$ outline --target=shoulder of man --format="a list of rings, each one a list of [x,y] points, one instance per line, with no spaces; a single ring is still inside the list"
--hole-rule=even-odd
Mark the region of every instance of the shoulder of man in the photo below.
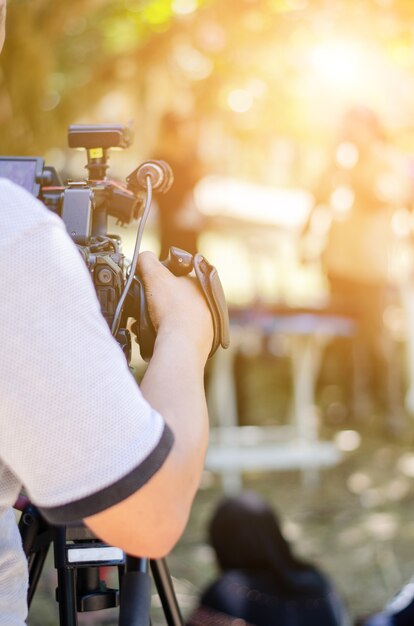
[[[23,188],[6,179],[0,178],[0,251],[7,246],[12,245],[14,241],[22,236],[27,232],[44,224],[58,224],[63,228],[60,218],[47,209],[43,204]]]

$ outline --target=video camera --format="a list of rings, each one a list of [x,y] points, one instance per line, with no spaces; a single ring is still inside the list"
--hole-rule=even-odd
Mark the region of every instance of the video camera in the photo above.
[[[130,128],[122,125],[71,125],[68,131],[69,147],[87,149],[87,178],[78,180],[68,180],[65,185],[54,168],[45,164],[43,159],[38,157],[0,157],[0,177],[8,178],[26,189],[62,218],[68,232],[77,246],[89,270],[101,308],[102,313],[129,362],[131,354],[131,337],[127,325],[129,318],[136,320],[131,327],[144,360],[149,360],[152,355],[156,334],[148,313],[143,283],[136,270],[143,230],[151,207],[152,191],[167,192],[173,183],[173,173],[166,161],[147,161],[137,167],[126,179],[126,186],[107,177],[109,150],[113,148],[125,148],[131,145],[132,135]],[[199,254],[194,256],[182,250],[171,247],[168,259],[161,262],[176,275],[185,275],[194,271],[211,311],[214,325],[214,340],[210,357],[220,345],[227,347],[229,343],[228,316],[226,301],[216,269]],[[122,252],[122,242],[120,236],[107,233],[108,216],[114,216],[122,225],[140,219],[133,257],[129,263]]]

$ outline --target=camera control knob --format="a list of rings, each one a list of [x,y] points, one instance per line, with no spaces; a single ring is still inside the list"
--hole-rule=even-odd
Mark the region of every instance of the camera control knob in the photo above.
[[[103,284],[107,284],[111,283],[112,279],[112,274],[110,270],[106,268],[103,268],[98,271],[97,276],[98,280]]]
[[[167,162],[160,160],[153,160],[151,161],[147,161],[138,167],[135,173],[137,182],[139,187],[144,188],[146,187],[146,183],[147,177],[149,177],[154,190],[159,192],[166,193],[170,188],[174,180],[172,169]]]

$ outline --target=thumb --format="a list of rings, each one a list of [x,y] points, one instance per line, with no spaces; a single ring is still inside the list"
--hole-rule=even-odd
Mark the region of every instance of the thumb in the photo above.
[[[161,270],[164,269],[160,262],[154,253],[150,251],[145,251],[140,253],[138,258],[137,269],[138,272],[143,278]]]

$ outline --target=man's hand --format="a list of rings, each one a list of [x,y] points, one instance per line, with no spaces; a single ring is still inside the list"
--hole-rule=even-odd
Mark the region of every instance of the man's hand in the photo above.
[[[152,322],[157,333],[157,343],[161,342],[172,333],[182,337],[184,341],[190,341],[197,349],[205,362],[211,349],[213,338],[213,325],[210,311],[201,290],[194,277],[177,277],[162,265],[151,252],[144,252],[139,255],[138,270],[143,279],[148,309]]]

